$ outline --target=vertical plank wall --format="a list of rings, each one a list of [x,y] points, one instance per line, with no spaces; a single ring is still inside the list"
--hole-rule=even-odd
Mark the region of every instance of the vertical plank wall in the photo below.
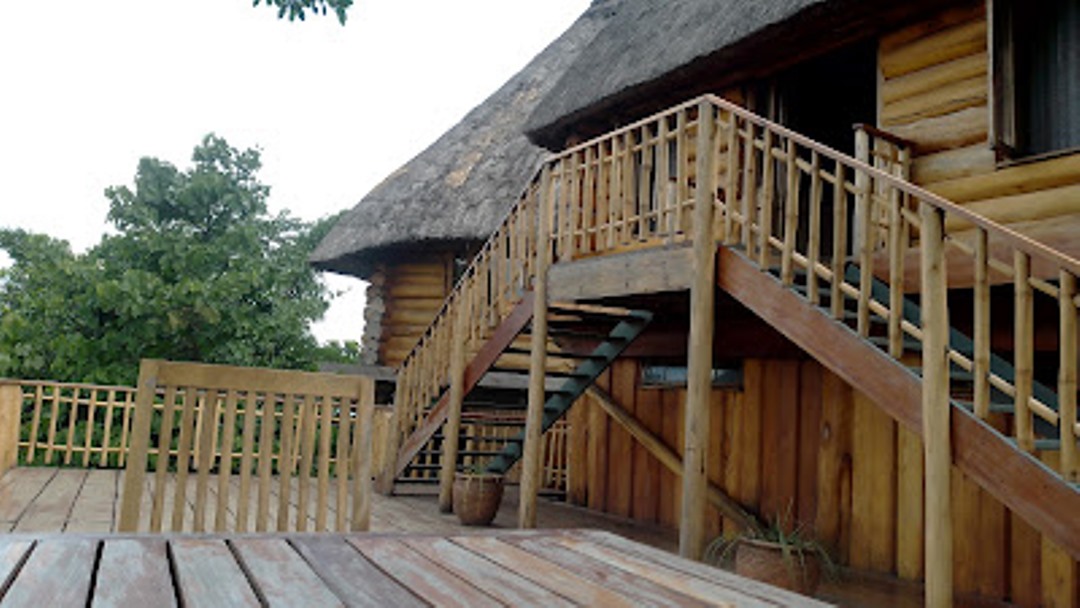
[[[879,126],[916,144],[911,176],[915,182],[996,221],[1075,256],[1080,255],[1080,239],[1074,238],[1080,229],[1080,153],[1056,155],[1041,160],[998,164],[993,147],[992,98],[986,2],[953,9],[881,37],[879,47]]]
[[[762,515],[789,514],[834,548],[841,562],[855,568],[917,580],[922,578],[922,445],[917,436],[901,428],[863,395],[811,360],[746,360],[743,389],[713,389],[709,453],[709,477],[715,484]],[[1044,546],[1039,536],[955,468],[953,476],[955,571],[957,593],[1003,599],[1011,598],[1020,606],[1077,606],[1076,563]],[[586,396],[571,410],[568,501],[639,520],[678,526],[680,479],[663,467],[616,422]],[[681,452],[684,389],[641,388],[637,361],[622,358],[603,375],[597,384],[676,452]],[[732,529],[715,510],[708,519],[713,536]]]

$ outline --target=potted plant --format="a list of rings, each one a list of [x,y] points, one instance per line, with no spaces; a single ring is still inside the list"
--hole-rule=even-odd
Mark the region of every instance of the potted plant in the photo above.
[[[800,526],[791,526],[788,517],[779,516],[773,520],[746,530],[736,536],[728,538],[720,537],[713,541],[706,550],[706,560],[718,565],[733,566],[737,574],[790,590],[805,595],[814,595],[823,572],[831,575],[835,570],[835,566],[824,546],[810,535]]]
[[[480,466],[474,466],[455,473],[452,496],[453,510],[463,525],[482,526],[489,525],[497,514],[503,494],[504,480],[502,474],[488,472]]]

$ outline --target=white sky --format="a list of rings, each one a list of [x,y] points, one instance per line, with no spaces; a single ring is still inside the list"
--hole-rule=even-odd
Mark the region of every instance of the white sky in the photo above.
[[[108,205],[102,191],[110,185],[131,184],[139,157],[152,155],[186,168],[195,145],[211,130],[236,147],[260,146],[263,154],[262,182],[271,186],[270,207],[311,220],[351,207],[373,186],[447,130],[558,35],[589,5],[587,0],[356,0],[345,28],[330,16],[290,23],[265,6],[253,8],[251,0],[54,0],[6,3],[0,29],[0,226],[23,228],[68,240],[78,252],[96,243],[104,231]],[[320,339],[360,339],[364,284],[353,278],[335,278],[330,286],[347,292],[313,330]]]

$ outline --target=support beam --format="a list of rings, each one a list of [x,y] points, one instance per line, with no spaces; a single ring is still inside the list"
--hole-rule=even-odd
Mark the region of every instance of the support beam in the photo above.
[[[447,513],[452,511],[452,491],[458,456],[458,448],[464,392],[467,332],[467,320],[470,316],[469,300],[458,297],[452,312],[454,316],[450,361],[450,388],[447,421],[444,428],[441,461],[439,495],[438,499],[440,511]]]
[[[716,248],[713,230],[715,188],[713,168],[714,108],[707,100],[698,104],[695,203],[693,222],[693,283],[691,289],[687,392],[684,425],[684,465],[679,548],[681,556],[701,560],[707,542],[705,521],[708,480],[706,470],[710,405],[715,285],[715,260]]]
[[[950,440],[949,363],[947,354],[949,330],[944,251],[944,219],[941,211],[923,202],[920,209],[922,229],[920,237],[921,261],[921,301],[923,340],[922,434],[924,439],[925,469],[925,561],[926,569],[925,604],[933,608],[951,606],[953,598],[951,496],[951,473],[952,457]]]
[[[603,408],[609,417],[620,425],[665,467],[675,475],[682,477],[684,469],[682,460],[662,439],[641,424],[635,417],[619,404],[608,393],[593,385],[585,393]],[[731,519],[740,529],[761,529],[761,524],[753,514],[745,510],[743,506],[717,486],[710,482],[707,489],[706,499],[708,503],[719,509],[726,518]]]
[[[548,295],[548,272],[551,261],[550,251],[552,178],[550,165],[545,164],[541,177],[541,190],[537,207],[538,219],[536,265],[536,272],[534,288],[534,305],[531,338],[530,369],[525,434],[519,502],[518,524],[520,528],[532,528],[536,527],[537,500],[542,474],[541,465],[541,437],[543,410],[545,399],[546,357],[548,336],[547,321]]]

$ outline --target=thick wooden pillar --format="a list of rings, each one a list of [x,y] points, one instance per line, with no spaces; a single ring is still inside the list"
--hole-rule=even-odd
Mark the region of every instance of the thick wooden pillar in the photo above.
[[[935,608],[952,605],[953,563],[952,557],[951,486],[951,463],[948,340],[949,325],[947,309],[944,246],[944,220],[942,212],[923,202],[919,208],[922,227],[920,237],[921,263],[921,301],[923,340],[922,426],[925,460],[925,529],[926,605]]]
[[[18,446],[20,427],[20,420],[22,401],[22,390],[18,384],[0,384],[0,478],[8,470],[17,465]]]
[[[458,456],[458,448],[460,433],[462,408],[464,395],[464,374],[465,370],[467,320],[469,312],[466,300],[459,297],[454,307],[453,332],[450,360],[450,388],[447,420],[444,428],[441,457],[439,507],[442,512],[452,512],[452,491]]]
[[[552,176],[550,166],[545,164],[541,178],[541,190],[537,208],[538,220],[536,262],[536,273],[534,285],[534,304],[531,337],[530,369],[525,436],[520,487],[518,523],[520,528],[534,528],[536,524],[536,506],[541,477],[541,435],[543,410],[545,399],[546,353],[547,343],[548,273],[551,257],[550,252]]]
[[[714,202],[713,145],[714,129],[713,106],[703,100],[698,106],[698,120],[695,201],[693,221],[693,281],[691,289],[687,392],[684,422],[685,436],[683,461],[684,467],[680,531],[680,555],[693,559],[701,559],[707,542],[705,520],[708,482],[706,470],[711,386],[716,247],[713,230]]]

